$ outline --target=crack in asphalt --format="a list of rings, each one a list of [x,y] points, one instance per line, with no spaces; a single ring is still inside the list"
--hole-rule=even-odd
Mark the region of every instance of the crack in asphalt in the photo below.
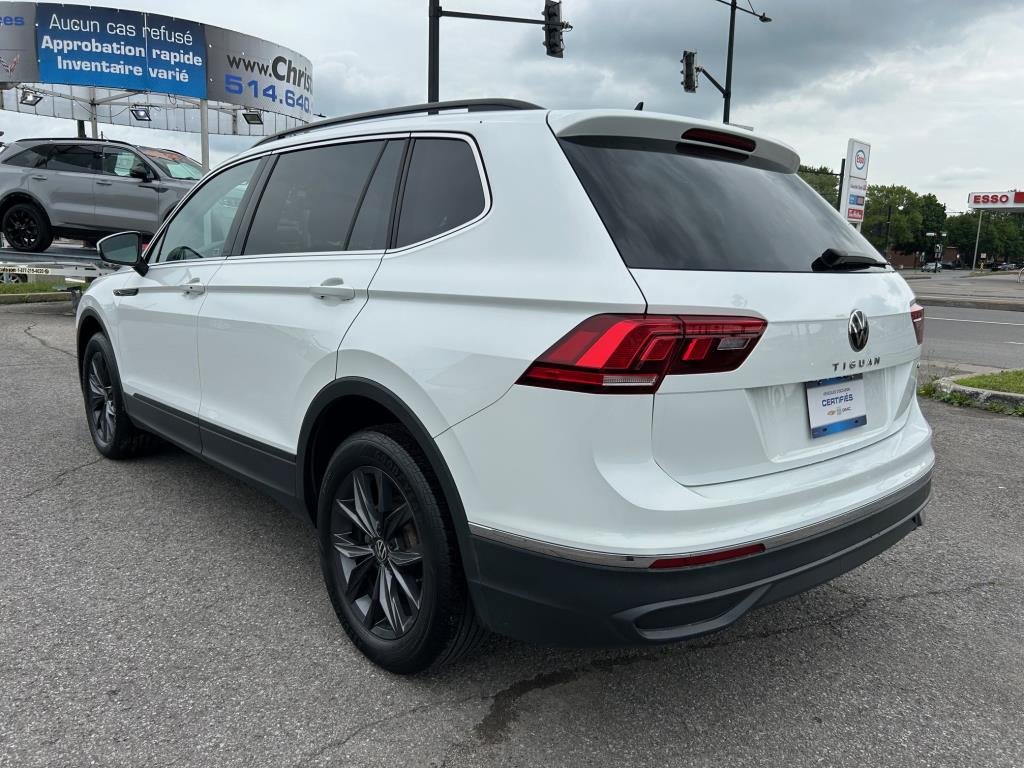
[[[23,329],[23,333],[36,341],[44,347],[51,350],[59,352],[72,358],[73,359],[77,360],[77,356],[74,354],[64,349],[51,344],[45,340],[34,334],[31,331],[38,323],[32,323]]]
[[[33,489],[22,495],[19,500],[26,500],[46,490],[58,487],[71,475],[76,472],[87,467],[104,461],[104,457],[100,456],[91,460],[69,468],[60,471],[48,479],[49,482],[45,485]]]
[[[654,660],[678,649],[669,648],[617,658],[595,660],[585,665],[542,674],[512,683],[489,697],[492,701],[490,710],[474,728],[474,734],[483,745],[499,744],[508,739],[511,729],[519,715],[517,707],[521,699],[529,693],[573,682],[589,671],[612,671],[618,668]],[[752,640],[762,640],[819,626],[835,626],[863,611],[873,603],[900,602],[925,597],[965,594],[990,587],[1000,588],[1010,586],[1009,582],[992,579],[951,588],[923,590],[895,596],[868,596],[855,593],[833,584],[827,585],[854,599],[857,603],[849,609],[785,627],[741,634],[710,642],[687,645],[692,650],[713,650]]]

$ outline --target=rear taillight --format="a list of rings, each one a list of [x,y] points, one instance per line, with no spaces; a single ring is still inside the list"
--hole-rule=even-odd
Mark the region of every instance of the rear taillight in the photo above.
[[[924,332],[924,308],[915,302],[911,303],[910,314],[918,345],[923,344]]]
[[[764,332],[767,323],[762,318],[719,316],[627,315],[596,315],[582,322],[550,348],[527,369],[517,383],[528,385],[588,392],[615,393],[651,393],[656,391],[665,375],[732,371],[742,364]]]

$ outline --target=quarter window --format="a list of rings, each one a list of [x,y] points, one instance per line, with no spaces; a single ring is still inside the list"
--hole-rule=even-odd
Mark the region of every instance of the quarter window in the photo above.
[[[4,162],[6,164],[19,167],[36,168],[44,168],[53,148],[44,145],[27,149],[14,155]]]
[[[290,152],[279,157],[259,203],[242,254],[263,254],[333,252],[345,250],[352,223],[373,171],[385,147],[385,141],[370,141],[334,145]]]
[[[458,227],[474,219],[484,211],[485,197],[475,155],[470,145],[461,139],[427,138],[415,140],[404,189],[396,246],[400,247],[425,240]]]
[[[200,258],[217,258],[225,255],[226,241],[234,223],[241,214],[243,198],[260,161],[253,160],[230,168],[214,176],[195,193],[174,216],[164,233],[155,258],[156,262],[184,261]]]

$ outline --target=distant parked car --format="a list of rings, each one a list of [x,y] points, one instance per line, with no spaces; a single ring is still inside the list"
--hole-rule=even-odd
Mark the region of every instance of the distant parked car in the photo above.
[[[154,234],[169,213],[202,176],[202,166],[186,156],[170,150],[141,147],[118,141],[71,139],[25,139],[10,143],[0,151],[0,230],[9,245],[20,251],[42,252],[59,236],[95,243],[101,237],[118,231],[137,230],[148,236]]]
[[[928,262],[921,267],[921,271],[928,272],[940,272],[942,269],[942,264],[938,262]]]
[[[1011,262],[1007,263],[999,264],[999,270],[1004,271],[1015,271],[1020,268],[1018,264]]]

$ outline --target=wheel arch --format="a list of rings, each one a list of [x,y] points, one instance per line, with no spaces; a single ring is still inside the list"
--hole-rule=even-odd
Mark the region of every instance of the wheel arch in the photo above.
[[[22,189],[18,189],[10,192],[2,198],[0,198],[0,221],[9,208],[19,203],[26,203],[31,204],[37,207],[46,220],[47,224],[52,227],[52,222],[45,207],[40,200],[30,193]]]
[[[97,332],[101,333],[109,340],[113,349],[113,342],[103,322],[96,311],[90,308],[86,308],[81,311],[76,332],[76,343],[77,361],[80,378],[82,374],[83,355],[89,339]]]
[[[359,377],[347,377],[333,381],[321,390],[313,400],[304,418],[299,437],[296,459],[296,495],[315,527],[316,521],[319,480],[330,456],[344,438],[360,429],[385,422],[399,423],[407,430],[425,455],[441,488],[457,537],[464,571],[472,593],[477,570],[466,512],[452,474],[437,444],[419,418],[403,400],[387,388],[371,380]]]

